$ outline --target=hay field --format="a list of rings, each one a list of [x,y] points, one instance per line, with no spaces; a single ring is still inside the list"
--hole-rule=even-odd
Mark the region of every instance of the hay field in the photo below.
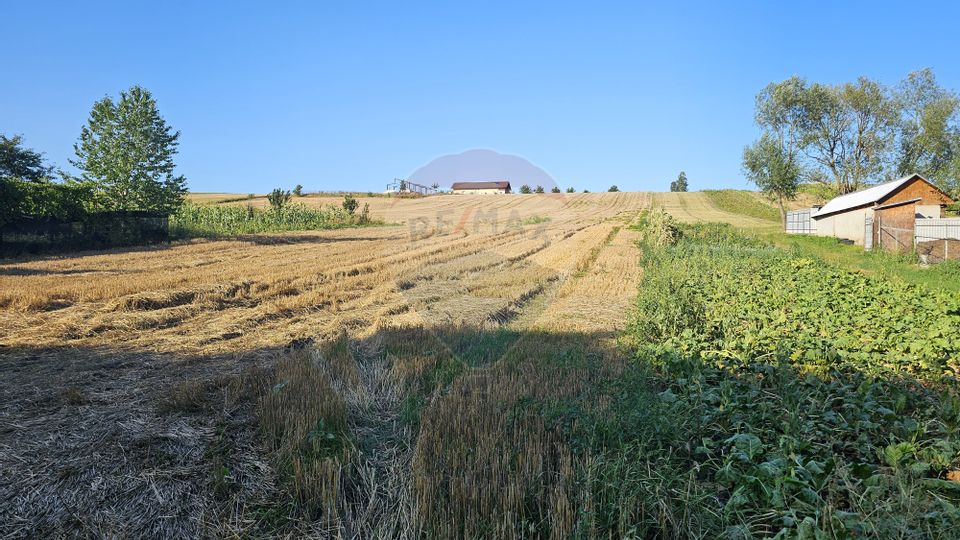
[[[198,204],[215,204],[243,199],[247,199],[250,195],[231,193],[203,192],[192,192],[187,195],[187,201]],[[262,195],[254,195],[254,197],[263,199],[266,197]]]
[[[296,339],[324,339],[345,329],[366,334],[394,324],[481,323],[523,302],[532,293],[584,269],[582,258],[608,239],[611,229],[649,204],[650,196],[638,193],[547,196],[476,197],[460,196],[393,200],[372,198],[372,214],[398,225],[385,227],[251,236],[232,240],[179,242],[169,246],[72,255],[7,263],[0,266],[0,345],[7,347],[64,346],[136,349],[179,354],[213,354],[287,345]],[[548,219],[543,223],[523,224],[535,216]]]
[[[653,199],[645,192],[510,196],[441,196],[418,199],[359,198],[393,226],[268,235],[12,261],[0,264],[0,358],[5,376],[0,386],[0,500],[0,532],[18,537],[33,534],[216,536],[243,534],[306,534],[357,537],[494,533],[511,537],[529,517],[553,532],[571,531],[575,501],[583,496],[571,479],[580,464],[544,431],[543,421],[530,417],[510,428],[503,411],[529,392],[546,399],[577,395],[599,376],[617,370],[622,360],[613,339],[625,325],[640,271],[630,223]],[[543,507],[527,508],[528,488],[542,495]],[[338,199],[305,197],[304,204],[338,204]],[[559,371],[550,364],[558,358],[580,358]],[[486,451],[460,455],[466,444]],[[531,479],[554,478],[533,489]],[[485,482],[483,489],[465,489],[470,482]],[[516,512],[533,514],[517,521]]]

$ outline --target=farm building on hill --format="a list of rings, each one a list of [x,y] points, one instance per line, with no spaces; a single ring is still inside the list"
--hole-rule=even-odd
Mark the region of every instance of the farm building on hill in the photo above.
[[[875,245],[884,249],[899,251],[912,249],[914,240],[915,223],[918,218],[941,218],[944,206],[954,203],[952,199],[941,190],[918,174],[914,174],[899,179],[835,198],[810,214],[812,233],[821,236],[831,236],[852,241],[856,244],[871,248]]]
[[[454,182],[451,187],[453,193],[468,194],[504,194],[511,193],[511,186],[509,181],[489,181],[487,182]]]

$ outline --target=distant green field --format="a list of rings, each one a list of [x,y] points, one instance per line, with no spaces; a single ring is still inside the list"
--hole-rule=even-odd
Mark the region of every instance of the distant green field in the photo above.
[[[757,193],[744,190],[702,190],[710,202],[722,210],[729,212],[772,221],[777,221],[781,218],[778,209],[760,199]]]

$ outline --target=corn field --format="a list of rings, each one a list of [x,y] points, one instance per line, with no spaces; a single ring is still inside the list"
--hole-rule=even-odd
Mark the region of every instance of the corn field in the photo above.
[[[299,204],[292,204],[279,209],[262,209],[251,206],[215,206],[184,204],[170,219],[171,235],[175,237],[209,237],[286,231],[331,229],[360,224],[356,218],[337,206],[326,206],[314,208]]]

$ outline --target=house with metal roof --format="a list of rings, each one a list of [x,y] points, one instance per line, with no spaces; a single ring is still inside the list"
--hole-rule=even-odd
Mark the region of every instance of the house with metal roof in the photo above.
[[[885,249],[905,250],[912,246],[916,218],[942,218],[943,207],[954,202],[946,193],[917,173],[899,179],[835,198],[811,213],[816,235],[831,236],[869,247],[876,245]]]
[[[469,194],[500,194],[511,193],[511,186],[509,181],[490,181],[486,182],[454,182],[451,186],[452,193]]]

